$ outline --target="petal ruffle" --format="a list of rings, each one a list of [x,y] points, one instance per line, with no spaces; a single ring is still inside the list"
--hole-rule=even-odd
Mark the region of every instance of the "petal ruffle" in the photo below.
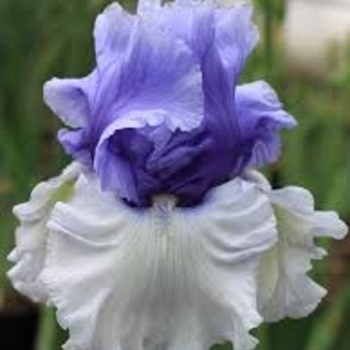
[[[205,115],[215,134],[217,129],[223,130],[222,135],[228,144],[234,140],[240,140],[238,126],[232,111],[232,103],[234,92],[247,58],[257,43],[259,37],[258,32],[252,20],[252,7],[249,3],[238,2],[228,7],[223,8],[213,1],[203,1],[181,0],[172,2],[165,5],[159,10],[158,3],[147,0],[143,2],[149,7],[149,3],[155,3],[157,19],[161,26],[173,35],[183,41],[195,55],[200,62],[203,76],[203,89],[205,97]]]
[[[46,291],[39,278],[45,263],[48,231],[46,225],[52,210],[57,201],[68,200],[72,190],[74,183],[80,172],[80,168],[77,163],[73,163],[63,171],[61,175],[55,178],[37,185],[33,191],[29,202],[15,206],[14,213],[19,220],[20,224],[16,231],[16,247],[7,258],[17,264],[7,273],[10,279],[17,290],[35,301],[46,301],[47,297]]]
[[[227,78],[231,76],[235,78],[233,83],[237,84],[241,73],[245,65],[247,59],[255,47],[259,39],[259,33],[252,20],[253,12],[253,8],[251,4],[247,2],[238,2],[230,8],[222,8],[217,11],[216,16],[216,30],[215,43],[216,49],[219,54],[222,63],[228,73]]]
[[[196,59],[189,48],[183,43],[159,28],[157,24],[143,17],[132,16],[124,12],[118,4],[112,4],[97,18],[95,29],[96,47],[98,62],[102,60],[104,64],[97,63],[100,71],[100,79],[93,109],[94,116],[98,119],[97,124],[103,123],[105,127],[113,122],[102,139],[106,139],[115,130],[131,127],[141,127],[146,124],[153,125],[158,125],[163,123],[173,130],[177,128],[188,131],[198,126],[203,118],[203,104],[202,81],[200,67]]]
[[[221,65],[224,67],[229,78],[233,78],[236,83],[248,57],[258,42],[259,36],[258,32],[252,21],[252,14],[253,10],[251,4],[244,2],[238,2],[228,7],[222,7],[217,3],[210,1],[204,1],[200,2],[191,0],[179,0],[165,5],[162,9],[160,21],[172,34],[184,41],[189,48],[194,52],[199,59],[206,59],[207,51],[213,49],[217,54],[219,59],[211,62],[212,66]]]
[[[225,169],[226,174],[232,177],[238,175],[242,170],[243,164],[245,160],[244,147],[244,136],[240,129],[239,121],[232,107],[237,86],[239,79],[247,58],[257,43],[259,36],[255,26],[252,20],[252,7],[246,3],[238,3],[227,9],[220,8],[215,11],[215,36],[214,43],[204,56],[202,67],[203,75],[203,87],[205,96],[206,112],[204,122],[214,140],[215,153],[219,152],[231,154],[231,157],[227,158],[222,162],[218,162],[218,167],[230,168],[228,173]]]
[[[199,61],[202,61],[207,50],[214,44],[215,36],[215,7],[213,3],[208,1],[203,1],[199,3],[196,1],[189,0],[187,1],[176,1],[167,3],[161,8],[161,12],[158,11],[158,19],[161,27],[186,44],[188,48],[192,51]],[[217,64],[217,62],[213,62],[213,64]]]
[[[95,83],[96,75],[93,73],[85,78],[77,79],[62,79],[54,78],[45,83],[43,93],[45,102],[56,115],[68,126],[74,128],[81,128],[87,126],[88,122],[91,117],[91,110],[92,90]]]
[[[297,123],[293,117],[284,110],[282,105],[273,89],[265,81],[258,81],[256,82],[242,85],[237,87],[234,103],[235,115],[238,120],[244,142],[247,146],[250,160],[247,165],[250,168],[256,168],[276,161],[280,153],[281,148],[279,134],[282,129],[289,129],[295,127]]]
[[[115,2],[106,7],[106,8],[97,18],[95,22],[94,35],[96,60],[99,67],[106,66],[113,63],[113,59],[118,61],[118,56],[125,56],[125,50],[130,40],[132,30],[135,23],[135,17],[125,12],[119,3]]]
[[[60,324],[70,330],[70,340],[66,348],[73,350],[156,350],[205,350],[215,343],[230,339],[237,350],[252,349],[257,341],[248,334],[249,330],[259,324],[261,319],[256,309],[256,274],[261,254],[271,248],[276,239],[275,220],[266,196],[259,191],[255,185],[240,179],[236,179],[209,192],[203,205],[191,208],[176,208],[174,197],[164,196],[156,197],[152,208],[134,209],[127,206],[111,193],[101,192],[98,180],[87,179],[81,176],[76,186],[74,197],[67,203],[57,203],[49,222],[50,236],[47,263],[42,278],[50,294],[50,300],[57,307]]]
[[[114,3],[106,8],[97,18],[94,32],[97,67],[88,77],[80,79],[53,79],[45,84],[44,97],[47,104],[68,126],[79,130],[61,133],[61,139],[66,151],[84,164],[95,164],[95,169],[107,183],[108,177],[104,174],[109,170],[104,168],[100,158],[110,155],[108,141],[118,130],[129,128],[140,128],[148,125],[155,126],[163,124],[171,130],[178,129],[188,131],[199,126],[203,118],[204,110],[202,83],[202,75],[199,62],[190,49],[180,40],[158,26],[148,18],[128,14],[118,4]]]
[[[113,190],[125,199],[138,206],[142,206],[149,201],[149,194],[168,193],[181,197],[181,206],[199,202],[208,189],[241,174],[249,158],[245,139],[232,106],[237,83],[246,60],[258,40],[258,33],[252,20],[252,5],[239,3],[224,8],[213,1],[180,0],[162,5],[159,0],[141,0],[136,16],[126,13],[120,5],[115,3],[109,6],[97,18],[94,32],[97,67],[91,75],[93,79],[53,80],[46,85],[47,103],[71,126],[79,130],[64,130],[59,133],[59,139],[67,152],[99,175],[103,189]],[[170,131],[169,144],[164,146],[171,150],[161,157],[151,152],[132,155],[126,147],[123,153],[120,149],[118,138],[122,132],[132,130],[141,134],[152,128]],[[178,135],[182,140],[188,134],[187,144],[184,149],[178,149]],[[147,180],[146,186],[138,186],[140,177]],[[178,177],[173,181],[163,178],[170,174]],[[153,158],[148,163],[147,155]],[[152,146],[152,138],[147,141]]]
[[[259,288],[258,301],[259,309],[265,320],[270,322],[277,321],[285,317],[297,318],[306,316],[314,310],[324,295],[326,291],[312,280],[307,274],[311,268],[311,260],[320,259],[325,255],[325,251],[315,245],[315,238],[324,236],[341,239],[347,234],[347,228],[335,212],[329,212],[315,211],[312,195],[304,189],[296,187],[288,187],[280,190],[271,190],[269,195],[275,210],[275,215],[277,220],[278,242],[271,250],[264,255],[261,261],[259,276]],[[268,187],[263,183],[264,191]]]
[[[124,14],[119,5],[111,5],[101,14],[96,22],[95,36],[97,41],[97,51],[104,61],[108,60],[108,56],[114,58],[115,63],[104,69],[106,71],[100,82],[93,113],[99,116],[94,129],[102,129],[94,154],[94,169],[100,176],[103,188],[116,190],[120,196],[137,203],[134,180],[130,165],[113,145],[115,135],[121,130],[163,125],[172,130],[179,129],[187,131],[198,126],[203,118],[203,102],[202,81],[200,67],[194,56],[185,44],[162,30],[145,17],[139,18]],[[116,30],[115,17],[128,16],[121,22],[130,23]],[[125,57],[121,58],[115,59],[118,54]],[[118,51],[123,45],[123,54]],[[100,32],[104,34],[106,38],[101,38]]]
[[[161,8],[162,2],[161,0],[139,0],[137,6],[137,14],[142,16],[147,15],[145,16],[150,15],[152,16],[158,14],[158,10],[162,9]]]

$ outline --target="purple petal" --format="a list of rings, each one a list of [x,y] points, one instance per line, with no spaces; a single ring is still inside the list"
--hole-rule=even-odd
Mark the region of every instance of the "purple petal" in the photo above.
[[[86,126],[90,117],[90,103],[89,99],[92,87],[94,83],[94,74],[82,79],[62,79],[54,78],[44,84],[44,101],[50,108],[64,123],[73,128]]]
[[[134,204],[139,205],[148,205],[151,199],[149,193],[160,192],[160,183],[145,170],[145,164],[149,155],[152,151],[153,147],[152,143],[137,129],[122,129],[113,134],[108,141],[103,143],[99,149],[98,158],[96,165],[97,171],[100,175],[103,188],[116,191],[121,197]]]
[[[247,58],[257,43],[259,38],[258,32],[252,21],[252,14],[253,10],[251,5],[246,3],[240,3],[228,9],[216,6],[213,2],[207,1],[202,1],[199,6],[198,1],[188,0],[187,1],[179,0],[167,4],[163,7],[160,20],[161,25],[183,41],[196,55],[201,61],[207,52],[212,46],[218,54],[220,61],[214,60],[212,64],[222,64],[231,76],[239,76]]]
[[[202,2],[200,7],[197,1],[177,1],[166,6],[164,10],[166,21],[165,26],[175,35],[186,43],[196,55],[201,62],[203,77],[203,89],[205,96],[205,114],[204,127],[210,131],[214,147],[221,152],[222,161],[212,160],[214,152],[209,152],[205,157],[211,164],[215,163],[211,173],[209,182],[213,181],[214,173],[221,180],[224,173],[236,174],[241,170],[246,158],[245,154],[240,154],[241,150],[242,138],[237,120],[232,109],[235,88],[247,58],[257,43],[259,36],[257,30],[252,21],[252,7],[247,4],[238,4],[228,9],[219,8],[210,2]]]
[[[163,26],[174,35],[184,41],[200,61],[203,75],[203,88],[206,100],[206,106],[211,110],[206,114],[216,119],[220,118],[225,125],[228,121],[233,122],[231,103],[235,88],[247,58],[257,44],[259,37],[258,32],[252,21],[252,7],[247,3],[238,4],[228,9],[219,8],[210,2],[201,2],[188,0],[188,1],[179,0],[165,5],[162,14]],[[231,135],[237,139],[238,135]],[[237,129],[236,125],[232,126]]]
[[[175,36],[183,41],[197,57],[199,61],[201,61],[205,53],[213,43],[215,35],[215,8],[213,3],[203,1],[199,7],[197,1],[176,1],[166,4],[162,9],[162,16],[160,17],[161,25]]]
[[[91,76],[82,79],[52,80],[45,85],[46,101],[68,126],[83,129],[71,132],[65,131],[60,133],[60,140],[67,152],[84,163],[96,164],[95,170],[105,168],[109,161],[104,160],[102,155],[107,153],[102,150],[116,131],[125,128],[138,128],[147,125],[155,126],[163,124],[171,130],[189,130],[198,126],[203,118],[204,111],[201,70],[198,61],[186,45],[147,20],[126,14],[118,4],[112,4],[96,19],[95,32],[97,67]],[[114,174],[108,173],[105,183],[111,182]],[[115,170],[119,167],[107,166]],[[109,188],[116,188],[111,183]]]
[[[132,35],[132,29],[136,21],[135,17],[125,12],[121,6],[117,3],[112,3],[97,17],[94,30],[95,46],[95,51],[97,63],[100,66],[111,64],[114,60],[126,56],[125,52]]]
[[[240,3],[229,9],[219,9],[216,13],[216,36],[215,45],[221,61],[225,68],[228,79],[234,77],[233,82],[237,84],[240,75],[244,67],[247,58],[255,47],[259,39],[259,34],[252,20],[253,9],[251,5],[247,3]]]
[[[93,114],[98,116],[99,122],[106,125],[119,118],[141,120],[146,123],[155,124],[165,123],[171,128],[179,128],[183,130],[188,130],[199,125],[203,116],[203,98],[200,66],[191,52],[186,46],[147,21],[133,18],[133,25],[123,25],[115,31],[115,23],[110,20],[121,15],[121,11],[118,6],[110,6],[106,12],[99,16],[95,30],[96,46],[105,48],[98,50],[103,62],[107,61],[114,62],[109,67],[100,67],[100,79],[95,103],[93,107]],[[100,31],[112,33],[109,40],[107,35],[101,39]]]
[[[235,112],[244,138],[244,142],[248,145],[250,154],[251,154],[248,166],[254,168],[276,161],[280,152],[280,139],[279,134],[282,129],[289,129],[295,127],[297,124],[294,118],[286,112],[274,91],[266,82],[260,81],[239,86],[236,90],[235,103]]]
[[[96,20],[94,35],[97,67],[89,77],[83,79],[61,80],[51,80],[45,87],[45,99],[49,105],[72,130],[60,130],[59,138],[66,151],[98,174],[104,189],[115,191],[126,200],[138,206],[149,205],[156,194],[167,193],[177,196],[181,205],[197,204],[209,189],[238,175],[247,167],[260,166],[276,159],[279,152],[279,130],[295,126],[295,120],[285,112],[273,91],[266,83],[260,82],[237,87],[245,62],[258,40],[258,33],[252,22],[252,7],[246,4],[237,4],[225,9],[210,1],[179,0],[162,6],[159,0],[140,0],[137,15],[129,15],[117,4],[110,5]]]
[[[228,9],[216,8],[214,12],[214,26],[215,34],[210,47],[206,50],[202,60],[203,84],[203,88],[205,96],[205,120],[206,126],[214,136],[216,148],[225,152],[231,152],[231,158],[224,157],[226,160],[231,159],[224,167],[227,171],[228,166],[232,168],[231,175],[239,173],[243,160],[240,154],[242,139],[241,132],[236,118],[232,109],[232,101],[234,98],[235,89],[246,60],[258,41],[258,33],[252,21],[252,9],[250,5],[246,4],[238,4]]]
[[[251,21],[251,7],[238,5],[227,11],[222,11],[207,3],[200,4],[190,1],[169,5],[164,8],[160,22],[173,35],[160,34],[158,27],[140,32],[140,43],[136,43],[138,56],[134,57],[131,52],[123,69],[128,72],[128,66],[132,63],[132,70],[124,75],[127,81],[117,81],[123,92],[118,98],[122,107],[114,105],[109,111],[114,110],[112,120],[102,133],[95,154],[94,168],[100,176],[104,187],[117,190],[120,195],[136,204],[149,202],[151,196],[158,192],[172,193],[179,197],[182,204],[192,204],[198,201],[210,187],[227,180],[241,171],[248,158],[242,151],[240,128],[232,110],[235,82],[232,77],[238,79],[247,57],[257,41],[257,33]],[[200,128],[180,127],[181,131],[175,131],[176,125],[167,114],[169,110],[180,119],[191,111],[197,111],[196,107],[178,109],[174,103],[182,100],[182,90],[185,98],[195,96],[187,86],[176,94],[172,86],[168,89],[163,77],[167,76],[166,81],[171,82],[171,76],[181,74],[179,65],[172,65],[171,55],[166,53],[168,45],[160,45],[163,35],[165,43],[173,43],[171,49],[172,55],[177,48],[184,49],[192,60],[191,64],[200,63],[203,76],[203,88],[205,95],[205,101],[200,101],[204,118]],[[150,150],[147,156],[139,154],[135,149],[132,153],[123,143],[115,141],[124,134],[123,130],[138,129],[127,131],[130,135],[129,146],[141,141],[136,135],[152,126],[157,132],[157,141],[154,134],[145,134],[147,141],[144,147]],[[164,60],[154,59],[155,64],[150,71],[159,73],[162,80],[155,76],[149,85],[142,80],[143,88],[138,88],[139,78],[152,62],[152,48],[161,46],[158,52],[164,52]],[[101,87],[100,94],[106,100],[117,101],[113,91],[118,90],[112,88],[114,83],[107,79],[114,74],[106,74],[102,84],[106,84],[106,88]],[[124,96],[128,97],[136,90],[141,91],[140,99],[135,95],[124,104]],[[163,88],[161,92],[152,93],[154,81]],[[164,62],[171,71],[162,74],[163,66],[158,62]],[[174,35],[186,44],[187,50],[180,42],[173,39]],[[136,40],[138,33],[135,25],[133,39]],[[99,108],[97,114],[101,117],[103,108]],[[153,38],[153,33],[157,33],[157,39]],[[171,136],[166,130],[174,131]],[[182,58],[181,63],[187,62]],[[172,101],[165,101],[170,97]]]
[[[218,123],[230,138],[231,142],[240,140],[239,128],[232,110],[232,101],[234,97],[234,92],[246,60],[256,44],[258,40],[258,33],[252,21],[252,7],[246,4],[238,4],[228,10],[220,9],[215,12],[215,40],[210,50],[208,50],[203,60],[202,71],[203,69],[203,84],[206,101],[207,117],[212,119],[211,124]]]
[[[62,145],[66,153],[70,155],[74,158],[79,160],[82,164],[90,168],[92,167],[93,154],[94,152],[93,145],[90,144],[90,139],[87,133],[86,129],[79,129],[75,130],[61,129],[58,133],[58,140]]]
[[[142,15],[151,15],[161,9],[161,0],[140,0],[138,1],[137,10],[137,14]]]
[[[129,201],[137,205],[150,205],[153,196],[157,194],[170,193],[177,197],[181,205],[194,205],[200,201],[208,189],[231,178],[232,172],[238,173],[237,168],[242,169],[239,160],[239,153],[220,142],[220,134],[216,135],[203,127],[184,132],[179,130],[172,132],[164,126],[152,127],[147,126],[139,129],[122,129],[117,131],[102,145],[98,153],[101,158],[100,162],[96,165],[101,178],[106,188],[112,188]],[[105,162],[107,158],[112,164],[118,164],[119,169],[114,169]],[[135,190],[126,190],[132,183]],[[109,177],[113,172],[117,173],[110,179]],[[117,176],[123,173],[123,177]]]
[[[101,185],[103,190],[111,190],[117,192],[120,197],[135,204],[139,204],[138,194],[137,193],[131,164],[128,159],[124,154],[120,154],[117,148],[111,150],[111,143],[102,145],[104,146],[100,148],[101,157],[99,159],[97,171],[101,179]]]

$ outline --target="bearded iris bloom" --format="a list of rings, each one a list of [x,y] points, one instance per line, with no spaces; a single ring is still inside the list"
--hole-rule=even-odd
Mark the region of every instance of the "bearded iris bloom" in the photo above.
[[[264,177],[252,169],[276,161],[280,152],[279,131],[294,127],[297,123],[285,110],[271,87],[264,81],[238,85],[247,58],[258,41],[258,33],[251,20],[252,8],[243,2],[225,7],[211,1],[180,0],[163,5],[157,0],[140,0],[135,16],[127,13],[117,4],[113,4],[97,17],[94,30],[96,66],[87,77],[76,79],[52,79],[44,85],[44,100],[66,126],[58,135],[59,141],[75,161],[56,178],[37,186],[28,202],[15,207],[14,212],[20,221],[16,234],[17,245],[9,258],[17,264],[8,273],[15,287],[36,301],[41,301],[56,306],[59,324],[71,332],[65,350],[204,350],[216,343],[231,341],[236,350],[253,349],[258,341],[248,333],[263,321],[275,321],[285,317],[302,317],[313,311],[326,292],[307,276],[311,260],[321,258],[325,252],[313,244],[317,236],[345,237],[347,228],[335,213],[315,211],[312,196],[305,190],[293,187],[273,191]]]

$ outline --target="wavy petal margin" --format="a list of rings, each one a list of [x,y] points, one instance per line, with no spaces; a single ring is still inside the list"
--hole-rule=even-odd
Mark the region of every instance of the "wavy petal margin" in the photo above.
[[[41,277],[49,293],[50,302],[57,306],[60,325],[70,330],[70,339],[65,348],[73,350],[157,350],[205,350],[215,343],[230,339],[237,350],[253,349],[257,342],[248,332],[261,322],[256,303],[256,278],[260,256],[274,245],[276,240],[275,220],[267,197],[253,184],[237,179],[216,188],[209,192],[203,205],[191,208],[177,208],[173,197],[163,196],[157,197],[152,208],[144,209],[134,209],[126,205],[111,193],[101,192],[98,181],[81,177],[77,182],[74,195],[69,202],[56,204],[48,224],[50,234],[49,238],[47,263]]]
[[[253,169],[275,162],[280,155],[281,149],[280,133],[284,129],[291,129],[297,126],[296,120],[288,113],[284,109],[275,92],[269,84],[264,81],[257,81],[253,83],[244,84],[237,87],[235,97],[235,115],[238,120],[241,131],[250,154],[250,158],[247,167]]]
[[[335,212],[315,210],[314,201],[310,192],[300,187],[288,187],[278,190],[272,190],[262,175],[256,173],[250,176],[253,181],[258,182],[265,193],[269,196],[274,209],[277,222],[278,242],[272,249],[263,256],[260,267],[258,283],[258,302],[259,310],[265,321],[274,322],[286,317],[297,318],[304,317],[311,313],[317,306],[326,293],[326,290],[313,281],[308,274],[312,267],[311,262],[315,259],[321,259],[326,253],[323,249],[316,246],[315,239],[319,237],[330,237],[341,240],[347,234],[348,228]]]
[[[47,299],[47,292],[40,280],[39,277],[44,267],[47,250],[47,243],[48,231],[46,225],[55,204],[59,201],[63,201],[68,199],[72,193],[73,186],[80,172],[80,167],[77,163],[73,163],[64,170],[61,175],[46,182],[41,183],[35,187],[28,202],[15,206],[13,210],[15,215],[19,219],[20,224],[16,231],[16,247],[9,255],[8,259],[17,264],[8,272],[8,276],[17,290],[35,301],[45,302]]]

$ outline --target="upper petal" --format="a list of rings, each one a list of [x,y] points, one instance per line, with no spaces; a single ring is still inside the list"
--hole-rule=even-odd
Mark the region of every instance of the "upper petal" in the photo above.
[[[231,171],[235,176],[240,170],[243,138],[238,119],[232,108],[232,104],[234,100],[235,91],[247,58],[258,40],[258,33],[252,21],[252,9],[250,5],[240,3],[228,9],[218,9],[215,13],[215,34],[213,43],[205,53],[202,64],[203,78],[203,86],[205,97],[205,111],[206,113],[204,122],[215,137],[217,149],[223,149],[230,150],[235,161],[231,166]]]
[[[156,28],[152,30],[141,26],[135,31],[135,47],[130,52],[130,58],[120,86],[119,98],[113,97],[118,88],[113,89],[113,84],[108,84],[109,78],[104,82],[99,94],[105,104],[109,99],[113,107],[109,110],[110,114],[107,119],[111,120],[101,134],[95,151],[94,168],[101,178],[104,188],[117,189],[119,194],[128,199],[135,199],[135,194],[129,191],[125,192],[125,188],[131,188],[126,182],[130,183],[128,164],[122,163],[114,156],[113,139],[119,130],[163,125],[171,131],[178,129],[188,131],[199,126],[204,114],[203,109],[204,108],[200,68],[191,53],[183,43],[174,41],[165,34],[160,33]],[[107,93],[102,95],[103,90]]]
[[[257,344],[247,331],[260,323],[260,317],[256,309],[256,274],[260,256],[276,242],[275,221],[267,199],[253,184],[237,179],[213,190],[209,193],[204,205],[193,208],[177,208],[173,197],[165,196],[157,197],[152,208],[142,210],[130,208],[110,193],[100,191],[98,181],[81,177],[76,185],[75,194],[69,203],[57,205],[49,221],[50,235],[48,263],[42,276],[44,283],[50,291],[50,300],[57,306],[60,324],[70,330],[70,340],[68,348],[73,350],[153,350],[161,348],[165,350],[205,350],[215,343],[230,339],[237,350],[251,349]]]
[[[280,153],[280,142],[279,133],[284,128],[289,129],[296,126],[296,122],[294,118],[284,110],[282,105],[273,89],[265,81],[258,81],[256,82],[242,85],[237,87],[235,96],[234,105],[235,116],[238,120],[239,126],[241,130],[243,141],[248,149],[249,155],[248,167],[255,168],[276,161]]]
[[[295,187],[288,187],[284,189],[272,191],[270,197],[275,209],[279,239],[277,244],[262,258],[259,276],[259,308],[266,321],[276,321],[287,316],[295,318],[305,316],[312,312],[325,294],[325,290],[313,281],[307,274],[311,267],[311,260],[322,258],[326,254],[324,250],[316,246],[314,241],[317,236],[327,236],[339,239],[343,238],[347,232],[347,228],[335,212],[327,212],[315,211],[312,195],[304,189]]]
[[[234,77],[235,84],[245,65],[247,59],[256,45],[259,39],[259,34],[257,29],[252,20],[253,8],[251,4],[247,2],[239,2],[230,8],[223,8],[218,10],[216,14],[216,30],[215,45],[224,66],[229,74]]]
[[[199,62],[202,60],[207,50],[214,44],[215,36],[215,7],[213,3],[208,1],[201,1],[201,2],[189,0],[187,1],[176,1],[165,4],[158,18],[161,26],[173,35],[183,41],[194,54],[197,58]]]
[[[161,13],[159,20],[163,27],[168,29],[174,35],[184,41],[189,48],[193,51],[200,60],[206,60],[207,51],[212,50],[216,51],[218,55],[215,59],[211,59],[211,64],[216,66],[219,65],[223,66],[230,78],[237,82],[237,80],[245,64],[247,58],[257,43],[259,37],[258,32],[252,21],[252,7],[249,3],[241,2],[237,2],[231,6],[220,7],[216,2],[208,1],[178,0],[165,5]]]
[[[62,79],[54,78],[44,84],[44,101],[57,116],[68,126],[75,128],[85,127],[88,123],[91,113],[90,106],[91,108],[91,101],[93,92],[95,75],[91,73],[88,77],[80,79]]]
[[[61,132],[60,139],[68,152],[84,164],[93,164],[97,147],[105,143],[118,130],[131,127],[138,128],[148,125],[153,126],[163,124],[171,130],[179,129],[187,131],[199,126],[203,118],[204,110],[201,69],[198,61],[193,53],[183,42],[166,31],[162,30],[159,25],[147,17],[128,14],[117,4],[113,4],[97,17],[94,34],[97,67],[88,77],[80,79],[53,79],[45,84],[44,97],[47,104],[69,127],[77,129],[72,132]],[[101,164],[97,158],[96,164]]]
[[[47,292],[43,285],[39,280],[39,276],[44,266],[46,254],[48,231],[46,225],[47,221],[51,214],[53,208],[57,201],[67,200],[70,196],[72,187],[81,170],[78,164],[74,163],[63,171],[61,175],[46,182],[41,183],[34,188],[29,202],[18,205],[14,207],[14,213],[21,223],[16,230],[16,247],[9,256],[9,260],[17,264],[8,272],[8,276],[17,290],[36,301],[45,301],[47,298]]]
[[[62,114],[69,125],[80,129],[72,131],[60,131],[59,138],[67,152],[84,164],[89,166],[99,175],[104,189],[116,190],[122,197],[135,203],[146,202],[146,198],[141,198],[144,192],[150,192],[151,186],[147,185],[145,190],[138,194],[137,183],[141,177],[146,178],[158,189],[158,181],[164,182],[164,176],[186,173],[179,183],[172,181],[161,187],[167,191],[174,191],[184,197],[191,197],[189,202],[196,202],[202,198],[207,189],[240,174],[246,161],[245,144],[239,123],[232,107],[235,88],[246,59],[257,42],[258,34],[252,22],[252,7],[241,3],[224,8],[210,1],[203,2],[184,0],[161,6],[159,1],[145,0],[139,3],[138,15],[127,14],[118,4],[111,4],[96,20],[94,35],[97,66],[90,79],[48,82],[46,91],[52,91],[67,103],[63,112],[58,111],[61,100],[52,98],[55,109]],[[115,140],[121,130],[149,128],[147,127],[168,129],[173,135],[178,131],[200,135],[195,142],[178,149],[174,148],[163,157],[154,157],[143,167],[131,165],[128,153],[123,159],[115,145]],[[76,105],[77,95],[82,96],[83,103]],[[89,119],[78,117],[89,113]],[[221,155],[220,162],[216,156],[219,151]],[[67,118],[71,106],[73,111]],[[207,137],[202,140],[203,132]],[[199,169],[195,174],[192,169]],[[210,162],[210,166],[202,166]]]
[[[164,123],[173,129],[189,130],[199,125],[203,116],[203,99],[201,74],[199,65],[192,53],[185,44],[160,29],[158,25],[147,18],[128,15],[117,5],[111,5],[97,18],[95,33],[100,77],[93,109],[93,113],[98,120],[96,124],[106,126],[112,122],[116,124],[111,129],[124,128],[131,124],[141,126],[145,124],[156,125]],[[101,56],[101,64],[98,57]]]
[[[158,11],[161,7],[161,0],[139,0],[137,6],[137,14],[141,15],[147,15],[157,13]]]
[[[136,20],[135,17],[125,12],[118,2],[114,2],[105,9],[97,18],[95,22],[94,32],[95,46],[95,52],[97,64],[101,67],[112,63],[113,60],[118,59],[118,56],[125,56],[125,50],[131,40],[132,30]]]
[[[206,1],[178,0],[165,5],[161,11],[157,11],[158,19],[162,27],[184,42],[195,55],[200,63],[203,76],[203,89],[205,97],[205,109],[206,121],[216,134],[220,130],[227,130],[221,133],[227,144],[240,139],[239,128],[232,110],[232,102],[235,89],[246,60],[258,41],[258,32],[252,21],[252,8],[249,4],[238,2],[230,7],[222,8],[214,2]]]

